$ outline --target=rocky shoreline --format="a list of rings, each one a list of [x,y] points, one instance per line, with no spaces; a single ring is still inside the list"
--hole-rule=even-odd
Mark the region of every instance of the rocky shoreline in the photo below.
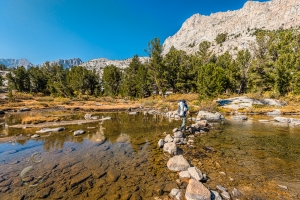
[[[173,188],[170,193],[169,196],[175,200],[180,200],[184,198],[188,200],[212,200],[231,199],[231,195],[226,188],[220,185],[216,185],[216,189],[208,189],[205,184],[209,177],[200,170],[200,169],[193,165],[182,156],[183,152],[181,148],[178,147],[181,145],[187,145],[192,148],[194,142],[193,138],[201,134],[209,131],[212,126],[213,125],[207,122],[213,122],[222,121],[226,119],[222,114],[218,113],[211,113],[203,111],[200,111],[196,118],[196,123],[191,125],[186,128],[186,131],[183,132],[176,128],[172,130],[173,135],[172,137],[169,133],[165,138],[158,141],[158,146],[163,149],[164,152],[168,152],[172,157],[168,160],[167,165],[168,169],[172,172],[177,172],[180,178],[176,180],[177,184],[184,186],[179,188]],[[237,189],[233,187],[232,193],[232,197],[239,197],[243,194]],[[176,113],[175,112],[167,113],[167,116],[174,117],[176,118]],[[188,183],[184,184],[181,183]]]

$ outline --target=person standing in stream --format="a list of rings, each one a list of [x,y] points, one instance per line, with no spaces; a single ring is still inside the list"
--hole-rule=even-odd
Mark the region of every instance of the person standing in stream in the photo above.
[[[188,106],[185,100],[183,99],[184,100],[179,100],[178,103],[178,115],[181,119],[182,120],[182,124],[179,129],[182,131],[185,131],[186,127],[186,115],[190,113],[189,112]]]

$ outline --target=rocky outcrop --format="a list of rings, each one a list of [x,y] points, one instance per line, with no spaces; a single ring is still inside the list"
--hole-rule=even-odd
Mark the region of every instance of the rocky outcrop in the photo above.
[[[64,69],[73,67],[74,66],[79,66],[84,62],[79,58],[75,58],[71,59],[60,59],[53,61],[49,62],[50,65],[62,65]],[[42,66],[44,64],[43,62]]]
[[[198,45],[203,41],[209,41],[215,43],[212,49],[215,53],[220,54],[228,50],[231,54],[235,55],[238,50],[249,49],[252,43],[255,42],[255,37],[251,34],[257,29],[275,30],[281,28],[286,29],[292,27],[300,26],[300,0],[274,0],[266,2],[247,1],[241,10],[214,13],[209,16],[199,15],[201,14],[195,14],[185,21],[179,31],[174,35],[166,39],[163,45],[163,54],[166,54],[173,45],[177,49],[186,51],[188,53],[195,53],[198,49]],[[221,45],[214,42],[215,38],[222,33],[228,33],[229,38]]]

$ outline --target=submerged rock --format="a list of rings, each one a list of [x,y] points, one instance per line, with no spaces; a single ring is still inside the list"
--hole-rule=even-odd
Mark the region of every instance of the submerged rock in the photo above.
[[[209,190],[200,182],[195,180],[196,179],[190,179],[187,187],[185,196],[187,200],[211,200],[211,194]]]
[[[243,115],[239,115],[235,116],[230,117],[234,120],[246,120],[249,118],[247,116]]]
[[[234,197],[238,197],[242,196],[242,193],[238,190],[235,188],[232,190],[232,193]]]
[[[230,194],[228,192],[224,191],[221,193],[221,196],[225,199],[231,199]]]
[[[31,111],[31,109],[29,108],[21,108],[17,111],[20,112]]]
[[[83,130],[77,130],[75,131],[74,132],[74,136],[76,136],[84,134],[86,132]]]
[[[187,161],[182,155],[177,155],[179,156],[175,156],[169,159],[168,163],[167,161],[167,166],[169,170],[177,172],[182,171],[183,171],[187,170],[190,166],[190,165]]]

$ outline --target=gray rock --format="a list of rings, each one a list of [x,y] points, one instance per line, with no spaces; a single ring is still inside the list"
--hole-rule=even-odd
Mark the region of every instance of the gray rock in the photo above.
[[[171,131],[174,133],[180,130],[177,128],[175,128]]]
[[[281,113],[282,112],[278,109],[274,110],[270,112],[267,112],[267,115],[280,115]]]
[[[202,173],[198,168],[194,167],[190,167],[189,169],[188,167],[188,172],[190,173],[191,177],[198,181],[202,180],[203,176]]]
[[[169,134],[165,137],[164,141],[167,143],[173,142],[173,137]]]
[[[182,198],[182,190],[180,189],[175,188],[171,190],[170,195],[173,199],[177,200],[181,200]]]
[[[169,153],[171,155],[176,155],[177,153],[177,147],[175,143],[172,142],[164,144],[163,149],[164,151]]]
[[[227,189],[226,188],[220,185],[216,185],[218,186],[216,188],[221,191],[225,191],[226,193]]]
[[[290,123],[291,121],[291,119],[284,117],[275,117],[274,120],[278,122],[285,123]]]
[[[264,99],[262,102],[263,104],[273,106],[282,106],[286,104],[287,103],[283,102],[282,103],[278,100],[272,99]]]
[[[225,199],[231,199],[230,194],[228,192],[224,191],[221,193],[221,196]]]
[[[187,200],[211,200],[211,194],[209,190],[200,182],[195,180],[196,179],[190,179],[186,191],[185,196]]]
[[[17,111],[20,112],[31,111],[31,109],[29,108],[21,108]]]
[[[177,172],[182,171],[183,171],[187,170],[190,166],[190,165],[187,161],[182,155],[177,155],[179,156],[175,156],[169,159],[168,163],[167,161],[167,166],[169,170]]]
[[[222,198],[220,194],[216,191],[211,190],[211,192],[212,200],[222,200]]]
[[[35,134],[30,137],[34,139],[35,138],[41,137],[37,134]]]
[[[92,114],[85,114],[84,119],[89,120],[92,116]]]
[[[35,132],[38,133],[42,133],[53,132],[57,132],[65,130],[65,128],[63,127],[60,127],[56,128],[43,128],[40,130]]]
[[[283,189],[288,190],[288,187],[283,185],[278,185],[279,187]]]
[[[290,123],[297,126],[300,125],[300,119],[292,118],[289,119],[291,120]]]
[[[85,114],[84,118],[87,120],[96,120],[100,118],[97,116],[92,116],[92,114]]]
[[[210,121],[221,121],[225,119],[225,118],[222,114],[217,112],[215,113],[213,113],[205,111],[199,111],[198,115],[197,116],[197,121],[205,120]]]
[[[180,179],[187,180],[191,178],[191,176],[189,172],[190,171],[181,171],[179,174]]]
[[[137,115],[137,112],[130,112],[127,114],[132,115]]]
[[[174,138],[173,142],[177,144],[184,144],[184,138]]]
[[[164,144],[164,140],[162,139],[161,138],[158,142],[158,144],[159,148],[163,148]]]
[[[113,182],[117,181],[121,174],[120,171],[116,170],[110,170],[107,172],[107,176],[106,178],[108,182]]]
[[[184,136],[183,132],[179,131],[176,131],[174,134],[174,138],[183,138]]]
[[[84,134],[86,132],[83,130],[77,130],[75,131],[74,132],[74,136],[76,136]]]
[[[232,190],[232,193],[234,197],[238,197],[242,196],[242,193],[238,190],[235,188]]]

